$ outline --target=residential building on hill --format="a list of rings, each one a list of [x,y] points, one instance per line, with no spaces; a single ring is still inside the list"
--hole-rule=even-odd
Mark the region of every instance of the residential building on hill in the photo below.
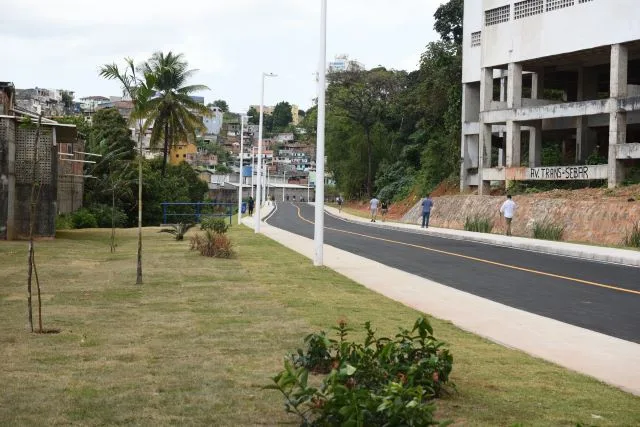
[[[608,0],[464,0],[462,131],[460,188],[477,188],[480,194],[488,194],[490,184],[524,180],[606,180],[610,188],[622,184],[626,171],[640,166],[640,33],[640,9],[636,0],[615,0],[615,6]],[[542,156],[544,150],[557,152],[557,156]]]
[[[329,73],[349,71],[360,71],[365,69],[364,64],[354,60],[349,59],[349,56],[345,54],[336,55],[333,61],[328,62],[328,71]]]

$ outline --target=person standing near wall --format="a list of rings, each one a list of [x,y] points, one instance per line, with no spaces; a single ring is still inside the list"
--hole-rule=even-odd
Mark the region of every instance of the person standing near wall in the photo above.
[[[376,220],[378,208],[380,201],[374,196],[370,201],[371,223],[372,222],[376,222]]]
[[[385,218],[388,212],[388,203],[386,200],[382,200],[381,205],[381,212],[382,222],[386,221],[385,220]]]
[[[434,204],[429,194],[427,194],[427,195],[422,201],[422,223],[421,227],[424,228],[428,228],[431,210],[433,208]]]
[[[250,196],[248,200],[248,212],[251,217],[253,215],[254,207],[255,203],[253,197]]]
[[[500,214],[504,216],[506,224],[506,235],[511,237],[511,225],[514,214],[517,206],[513,200],[511,195],[507,195],[507,198],[500,208]]]

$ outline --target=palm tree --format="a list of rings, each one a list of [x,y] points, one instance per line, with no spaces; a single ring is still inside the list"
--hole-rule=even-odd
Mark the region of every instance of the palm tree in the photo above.
[[[139,151],[138,162],[138,237],[137,260],[137,269],[136,284],[141,285],[143,277],[142,276],[142,169],[143,155],[142,138],[145,129],[144,124],[144,120],[149,109],[149,102],[154,93],[153,88],[155,85],[155,76],[150,73],[143,73],[143,78],[140,78],[136,72],[136,68],[132,58],[125,58],[126,66],[122,73],[116,63],[107,64],[99,68],[99,75],[109,80],[117,80],[122,84],[123,93],[129,97],[133,103],[133,109],[130,118],[131,121],[136,124]]]
[[[195,92],[210,89],[204,85],[185,85],[197,70],[188,70],[188,64],[184,59],[182,54],[175,54],[170,51],[166,55],[161,52],[157,52],[141,67],[145,74],[150,74],[154,76],[156,94],[149,102],[147,113],[147,125],[153,122],[153,129],[151,135],[151,144],[156,144],[163,138],[163,160],[162,173],[164,177],[169,148],[177,142],[192,140],[197,132],[205,129],[202,116],[210,116],[211,112],[206,106],[193,100],[189,95]]]

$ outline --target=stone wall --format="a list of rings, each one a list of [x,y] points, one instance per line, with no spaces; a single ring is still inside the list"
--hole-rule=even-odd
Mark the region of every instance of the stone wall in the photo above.
[[[600,244],[619,245],[629,229],[640,220],[640,201],[629,202],[618,199],[580,200],[572,200],[556,198],[543,198],[533,195],[523,195],[512,198],[518,204],[512,226],[513,234],[525,237],[531,237],[533,224],[547,219],[565,226],[564,240]],[[494,233],[504,232],[504,224],[498,211],[505,198],[492,196],[461,196],[446,196],[434,198],[434,206],[430,220],[430,225],[447,228],[462,229],[467,216],[480,215],[490,217],[494,222]],[[421,206],[419,201],[412,209],[403,216],[402,221],[408,223],[419,224],[421,220]]]

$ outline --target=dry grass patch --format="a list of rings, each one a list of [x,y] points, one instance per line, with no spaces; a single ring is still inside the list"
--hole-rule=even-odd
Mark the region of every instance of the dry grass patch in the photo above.
[[[25,298],[25,277],[26,242],[0,242],[0,425],[100,425],[131,424],[152,426],[174,424],[211,425],[271,425],[295,421],[284,413],[279,394],[261,389],[282,366],[282,356],[301,345],[305,334],[330,327],[342,316],[355,325],[371,320],[382,334],[393,334],[399,326],[410,327],[418,314],[413,310],[382,297],[325,268],[313,268],[310,261],[245,228],[234,226],[229,232],[238,252],[237,259],[210,259],[188,250],[188,241],[177,242],[153,228],[145,229],[144,286],[135,287],[136,230],[120,230],[118,252],[109,254],[109,230],[64,231],[56,240],[37,243],[38,268],[46,299],[43,307],[45,328],[60,328],[61,334],[45,336],[25,333]],[[437,336],[447,341],[454,356],[453,379],[460,392],[439,402],[439,417],[457,420],[459,425],[509,425],[518,421],[531,425],[573,425],[579,421],[589,425],[640,425],[640,399],[575,373],[488,342],[436,319],[431,319]]]

